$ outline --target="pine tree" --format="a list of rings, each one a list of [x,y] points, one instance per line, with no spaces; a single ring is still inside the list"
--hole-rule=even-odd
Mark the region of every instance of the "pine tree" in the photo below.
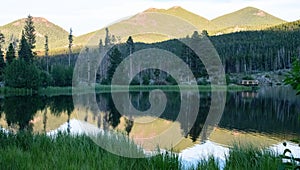
[[[71,58],[72,50],[73,41],[72,28],[70,28],[70,32],[68,37],[69,43],[69,53],[68,64],[70,68],[71,62],[70,64],[71,60],[70,62]]]
[[[199,39],[200,37],[200,36],[198,32],[199,31],[194,31],[194,33],[193,33],[191,38],[194,39]]]
[[[127,39],[126,44],[128,48],[129,55],[131,55],[134,51],[134,44],[133,40],[131,36],[129,36],[128,41]],[[130,66],[129,75],[127,76],[132,77],[133,75],[133,68],[132,59],[130,58],[129,62],[130,60]],[[141,81],[140,82],[141,84]]]
[[[4,80],[3,79],[3,75],[6,64],[5,64],[3,52],[1,50],[0,55],[0,81]]]
[[[105,40],[105,46],[108,47],[106,46],[111,45],[111,38],[108,28],[105,28],[106,33]]]
[[[34,55],[33,57],[32,51],[29,44],[28,43],[25,37],[24,31],[23,33],[22,31],[21,43],[20,41],[19,49],[18,53],[19,59],[22,59],[27,62],[32,62]]]
[[[0,35],[0,79],[2,82],[2,75],[4,71],[5,66],[4,57],[4,52],[2,50],[2,45],[4,44],[5,40],[5,38],[3,34],[1,32]]]
[[[117,44],[117,39],[115,35],[112,35],[111,38],[111,44]]]
[[[24,34],[28,44],[31,50],[33,50],[35,47],[36,39],[34,22],[33,23],[33,18],[30,14],[26,19],[24,29],[25,30],[25,34]]]
[[[122,61],[122,55],[120,51],[119,52],[118,48],[115,47],[112,51],[113,52],[109,55],[110,59],[109,57],[110,64],[108,68],[108,80],[111,81],[115,71],[118,66]]]
[[[49,71],[49,58],[48,54],[49,50],[48,43],[48,37],[49,36],[45,35],[45,50],[46,64],[46,69],[48,73]]]
[[[209,35],[207,31],[208,30],[202,30],[201,35],[204,36],[208,37]]]
[[[101,51],[103,48],[103,43],[102,39],[100,39],[99,44],[99,50]]]
[[[131,36],[129,36],[129,37],[126,42],[126,43],[128,47],[129,55],[131,55],[134,51],[134,44],[133,40]]]
[[[35,64],[29,63],[21,59],[17,60],[15,60],[5,68],[5,76],[4,74],[5,85],[9,87],[20,88],[24,88],[37,90],[39,86],[40,88],[41,82],[39,69],[34,65]]]
[[[11,44],[10,42],[7,53],[6,54],[6,63],[8,64],[12,63],[12,61],[16,58],[15,49],[12,42]]]
[[[4,35],[0,32],[0,49],[2,49],[2,45],[5,43],[5,39]]]

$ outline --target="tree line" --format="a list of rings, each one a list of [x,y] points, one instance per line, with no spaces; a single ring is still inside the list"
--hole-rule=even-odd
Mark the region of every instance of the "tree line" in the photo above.
[[[216,49],[219,55],[225,70],[226,74],[236,73],[245,74],[250,74],[259,72],[274,71],[291,68],[294,58],[300,58],[300,31],[299,27],[291,27],[295,29],[285,29],[284,25],[281,30],[278,26],[272,29],[261,31],[251,31],[239,32],[216,36],[209,36],[205,30],[199,34],[196,30],[192,35],[182,39],[178,40],[175,39],[151,44],[139,43],[133,43],[132,37],[129,37],[127,42],[117,45],[110,51],[106,57],[108,62],[101,65],[102,69],[106,67],[107,71],[99,75],[100,79],[99,81],[105,84],[109,83],[115,69],[119,63],[131,53],[129,49],[133,50],[133,52],[148,48],[157,48],[169,51],[181,58],[191,69],[195,77],[199,79],[203,78],[207,78],[208,75],[202,62],[192,49],[191,49],[181,42],[190,39],[200,39],[205,36],[208,37]],[[156,76],[166,84],[172,84],[173,83],[168,75],[161,71],[157,74],[154,74],[155,70],[150,70],[138,75],[133,81],[134,84],[149,84],[149,79],[156,80]],[[104,65],[109,65],[108,67]]]

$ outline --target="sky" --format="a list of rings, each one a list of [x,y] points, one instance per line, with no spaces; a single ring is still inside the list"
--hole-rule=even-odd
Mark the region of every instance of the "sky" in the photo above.
[[[235,11],[248,6],[256,7],[284,20],[289,21],[294,21],[300,19],[300,0],[204,0],[125,0],[46,0],[9,0],[0,3],[0,25],[4,25],[18,19],[27,17],[29,14],[35,17],[43,17],[67,30],[71,29],[72,27],[74,35],[81,35],[107,26],[115,22],[131,16],[150,8],[162,8],[167,9],[176,6],[180,6],[192,12],[208,19],[212,19],[221,15]]]

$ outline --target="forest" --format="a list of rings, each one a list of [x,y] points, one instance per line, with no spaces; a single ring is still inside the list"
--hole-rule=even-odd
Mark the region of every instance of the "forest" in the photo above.
[[[211,36],[204,30],[200,33],[197,31],[183,38],[148,44],[134,41],[130,35],[126,43],[116,43],[115,39],[116,35],[111,35],[108,28],[106,28],[105,40],[99,40],[99,50],[108,46],[113,46],[104,58],[97,72],[96,79],[96,83],[106,84],[110,84],[113,73],[122,60],[134,52],[144,49],[151,48],[156,48],[166,50],[176,55],[188,65],[197,79],[199,84],[207,84],[207,72],[204,67],[202,62],[194,52],[182,42],[186,40],[199,40],[207,36],[217,51],[223,64],[226,74],[238,73],[241,74],[247,74],[285,69],[290,69],[294,60],[300,57],[300,21],[280,25],[263,30],[257,31],[244,31],[220,35]],[[73,52],[73,40],[72,29],[67,39],[69,40],[68,53],[53,56],[49,56],[48,37],[45,35],[45,54],[39,58],[34,51],[35,45],[35,28],[31,16],[28,16],[18,48],[16,44],[10,43],[9,47],[7,51],[2,51],[2,45],[5,41],[3,34],[0,34],[0,77],[5,86],[17,88],[24,88],[37,89],[41,87],[54,86],[72,86],[73,69],[77,60],[79,53]],[[132,80],[131,84],[177,84],[171,76],[162,71],[149,69],[138,75]]]

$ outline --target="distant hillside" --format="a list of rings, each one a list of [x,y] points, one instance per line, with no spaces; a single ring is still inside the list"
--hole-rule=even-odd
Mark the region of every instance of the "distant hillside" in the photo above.
[[[187,21],[192,24],[200,30],[208,30],[209,20],[205,18],[195,14],[191,12],[186,10],[179,6],[175,6],[175,7],[170,8],[166,10],[167,9],[161,9],[151,8],[143,12],[156,12],[170,15],[178,17]]]
[[[163,10],[151,9],[147,10],[134,16],[130,18],[116,23],[109,26],[108,27],[111,34],[116,36],[121,42],[125,42],[127,40],[128,36],[132,36],[135,42],[144,42],[148,43],[152,42],[163,41],[172,38],[179,38],[184,37],[191,34],[195,31],[199,30],[200,25],[199,23],[197,28],[194,24],[189,24],[194,20],[188,20],[187,16],[192,16],[195,18],[199,17],[204,23],[209,21],[205,19],[201,19],[201,17],[188,12],[180,8],[172,8],[168,10],[164,10],[164,12],[156,12]],[[105,28],[80,36],[75,39],[75,45],[82,45],[89,41],[97,44],[100,38],[104,41],[105,35]],[[178,19],[181,12],[185,16],[180,19]],[[91,36],[94,39],[90,40]],[[171,13],[167,15],[166,13]],[[174,16],[175,14],[179,16]],[[174,15],[171,15],[172,12]]]
[[[169,35],[174,35],[178,38],[184,37],[191,34],[196,30],[200,31],[206,29],[207,31],[209,24],[209,20],[186,10],[180,7],[176,6],[165,10],[167,9],[162,9],[150,8],[126,20],[113,24],[108,27],[112,34],[120,37],[122,42],[126,41],[128,35],[132,35],[136,42],[144,42],[149,43],[167,40],[171,38],[166,35],[160,34],[163,32],[171,34]],[[96,34],[95,41],[99,41],[100,37],[104,41],[105,32],[105,28],[80,36],[75,40],[75,44],[79,45],[83,45],[89,40],[91,36]],[[141,33],[147,33],[145,34],[135,34],[140,32]],[[176,32],[168,32],[172,30]],[[126,34],[126,37],[122,36]],[[185,27],[190,24],[190,26]],[[195,27],[196,29],[192,28]]]
[[[251,7],[247,7],[240,10],[221,16],[216,18],[210,21],[216,26],[215,28],[211,27],[210,26],[210,30],[215,32],[216,33],[227,33],[240,31],[251,30],[257,30],[264,29],[268,27],[280,24],[287,22],[283,20],[273,16],[259,9]]]
[[[36,50],[39,51],[43,51],[44,49],[45,40],[44,35],[48,35],[49,46],[50,50],[56,48],[62,48],[68,44],[68,32],[62,28],[52,23],[46,19],[44,18],[38,17],[34,17],[33,19],[35,28],[36,30]],[[0,27],[0,31],[4,34],[6,43],[6,48],[10,42],[12,38],[16,39],[20,39],[22,30],[23,30],[25,23],[25,18],[23,18],[10,23]]]
[[[165,35],[158,34],[165,31],[165,29],[172,28],[171,30],[176,30],[174,28],[179,31],[169,34],[173,35],[176,34],[176,37],[184,37],[187,35],[191,35],[194,29],[182,27],[182,23],[175,19],[179,18],[192,24],[200,32],[204,29],[208,31],[210,35],[214,35],[251,30],[262,30],[275,25],[281,24],[287,22],[263,11],[252,7],[247,7],[237,11],[219,17],[210,21],[200,16],[190,12],[180,7],[176,6],[168,9],[162,9],[150,8],[128,19],[109,26],[109,30],[115,35],[120,36],[122,43],[128,38],[121,35],[132,35],[133,36],[135,41],[150,42],[154,42],[163,41],[170,38]],[[105,32],[103,27],[103,29],[80,36],[74,41],[78,45],[82,45],[86,43],[92,35],[96,35],[95,40],[104,39]],[[147,32],[150,34],[142,35],[133,35],[134,34],[139,32]]]
[[[268,28],[269,30],[278,31],[293,31],[300,30],[300,20],[296,20],[298,21],[290,22],[278,25]]]

